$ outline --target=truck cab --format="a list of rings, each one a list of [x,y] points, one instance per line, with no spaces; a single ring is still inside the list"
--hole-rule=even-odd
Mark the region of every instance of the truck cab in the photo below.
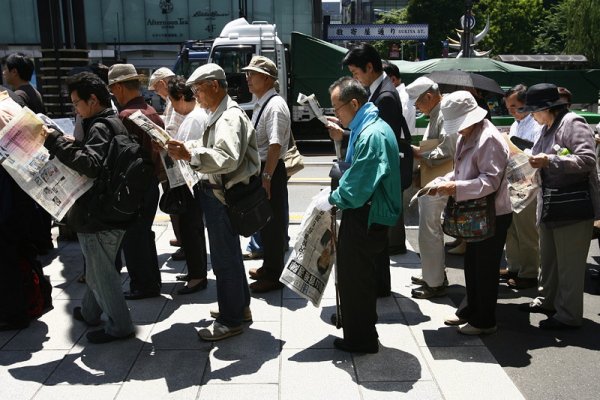
[[[177,75],[189,77],[194,70],[202,65],[206,64],[208,60],[212,41],[203,41],[189,40],[184,43],[178,55],[177,60],[173,68],[173,72]]]
[[[269,58],[275,63],[278,69],[279,94],[287,100],[288,85],[285,47],[277,35],[276,26],[263,21],[257,21],[250,23],[242,17],[226,24],[219,36],[214,40],[208,61],[220,65],[226,73],[228,85],[228,93],[242,108],[248,112],[252,110],[255,100],[254,96],[249,92],[245,75],[242,68],[248,65],[253,55],[261,55]]]

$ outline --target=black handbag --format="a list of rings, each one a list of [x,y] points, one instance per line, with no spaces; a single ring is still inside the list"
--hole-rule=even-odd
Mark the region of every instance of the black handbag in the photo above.
[[[272,209],[267,197],[266,192],[262,186],[262,181],[259,177],[252,175],[248,184],[239,183],[224,191],[224,195],[227,206],[227,211],[232,227],[236,233],[246,237],[250,236],[264,227],[272,217]]]
[[[455,201],[454,197],[450,196],[444,210],[442,228],[444,233],[457,238],[461,238],[467,242],[476,242],[484,240],[494,236],[495,232],[495,192],[485,197],[459,202]]]
[[[546,222],[558,221],[581,220],[593,219],[594,213],[589,187],[588,181],[559,188],[542,187],[542,196],[543,202],[541,216],[541,221]]]
[[[186,185],[182,185],[174,188],[170,188],[163,193],[159,201],[159,206],[160,210],[168,214],[173,214],[173,215],[186,213],[189,206],[189,202],[195,201],[191,193]]]

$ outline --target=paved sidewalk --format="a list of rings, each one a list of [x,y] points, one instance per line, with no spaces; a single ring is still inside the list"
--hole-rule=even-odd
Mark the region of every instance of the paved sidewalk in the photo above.
[[[287,289],[252,298],[253,323],[247,324],[242,335],[212,344],[198,340],[197,330],[210,324],[209,310],[217,305],[214,275],[209,271],[209,289],[190,295],[175,295],[175,275],[185,270],[185,262],[170,261],[169,256],[175,249],[167,244],[173,236],[170,225],[159,216],[155,227],[163,284],[162,297],[128,302],[138,330],[135,339],[101,345],[89,344],[85,338],[86,325],[71,318],[71,310],[80,303],[85,287],[76,280],[83,270],[78,243],[59,242],[57,250],[45,258],[45,273],[51,275],[55,308],[25,330],[17,332],[0,332],[0,399],[218,399],[347,400],[420,399],[523,399],[521,394],[479,338],[458,335],[455,328],[443,326],[443,318],[453,313],[454,307],[450,299],[416,300],[410,298],[410,276],[419,273],[419,259],[414,252],[392,258],[392,296],[378,302],[380,353],[372,355],[352,355],[333,349],[333,339],[342,334],[327,322],[335,307],[334,289],[331,281],[319,309]],[[299,229],[297,224],[289,227],[293,238]],[[246,262],[246,268],[260,265],[260,261]],[[127,274],[122,273],[124,288],[128,287]]]

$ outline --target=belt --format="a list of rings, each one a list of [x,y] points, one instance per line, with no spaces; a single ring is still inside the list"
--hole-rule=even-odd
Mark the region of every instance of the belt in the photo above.
[[[203,190],[212,189],[221,190],[224,188],[220,185],[214,184],[207,180],[201,180],[195,185],[199,188],[198,189]]]

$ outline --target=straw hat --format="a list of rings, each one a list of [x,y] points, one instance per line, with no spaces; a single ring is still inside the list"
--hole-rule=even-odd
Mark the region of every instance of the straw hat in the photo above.
[[[133,64],[115,64],[110,67],[108,74],[108,86],[112,85],[116,83],[124,82],[125,81],[138,80],[146,76],[138,74]]]

